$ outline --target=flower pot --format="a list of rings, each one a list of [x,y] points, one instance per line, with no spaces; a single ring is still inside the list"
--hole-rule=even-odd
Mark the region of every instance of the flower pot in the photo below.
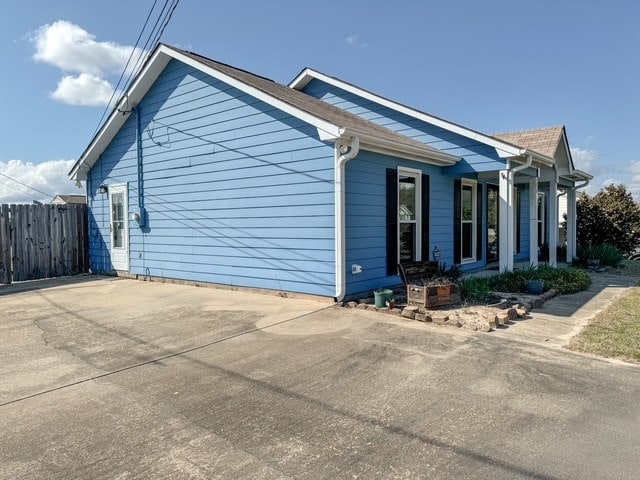
[[[376,308],[382,308],[386,307],[386,301],[392,297],[393,293],[392,289],[382,289],[374,291],[374,300]]]
[[[539,280],[535,279],[536,280],[531,280],[527,281],[526,287],[527,293],[534,295],[539,295],[543,293],[544,285],[544,284],[543,280]]]

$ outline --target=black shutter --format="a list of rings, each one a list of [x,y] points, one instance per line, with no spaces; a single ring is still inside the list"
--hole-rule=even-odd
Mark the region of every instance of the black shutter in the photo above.
[[[430,257],[429,219],[430,215],[430,177],[426,174],[422,174],[422,203],[421,207],[422,211],[421,213],[422,233],[422,255],[421,257],[422,261],[428,261]]]
[[[461,179],[455,179],[454,182],[453,216],[454,254],[454,264],[461,264]]]
[[[483,235],[484,231],[483,226],[483,188],[482,184],[477,184],[477,234],[476,257],[476,261],[482,260],[483,256]]]
[[[386,169],[386,199],[387,203],[386,220],[387,272],[388,275],[396,275],[398,271],[397,267],[398,259],[398,231],[397,214],[398,210],[397,199],[398,192],[397,177],[397,169]]]

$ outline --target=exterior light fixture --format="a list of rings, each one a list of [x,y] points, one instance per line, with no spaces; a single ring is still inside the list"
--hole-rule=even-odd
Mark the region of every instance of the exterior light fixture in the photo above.
[[[108,192],[108,186],[104,184],[101,184],[98,188],[98,193],[103,194],[109,193]]]
[[[439,259],[441,255],[441,253],[437,246],[435,246],[432,253],[433,255],[433,260],[437,262]]]

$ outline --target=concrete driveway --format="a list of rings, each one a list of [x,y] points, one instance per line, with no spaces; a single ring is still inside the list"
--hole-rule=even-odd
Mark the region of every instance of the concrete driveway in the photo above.
[[[640,467],[640,369],[503,338],[498,335],[473,333],[357,310],[340,309],[313,301],[112,278],[82,278],[35,285],[49,286],[0,296],[0,478],[309,478],[452,478],[618,479],[637,478]]]

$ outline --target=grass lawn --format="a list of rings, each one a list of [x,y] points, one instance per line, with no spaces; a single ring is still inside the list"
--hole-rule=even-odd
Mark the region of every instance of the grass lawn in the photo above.
[[[632,287],[625,294],[603,311],[598,314],[568,345],[569,349],[627,361],[640,362],[640,287]]]

